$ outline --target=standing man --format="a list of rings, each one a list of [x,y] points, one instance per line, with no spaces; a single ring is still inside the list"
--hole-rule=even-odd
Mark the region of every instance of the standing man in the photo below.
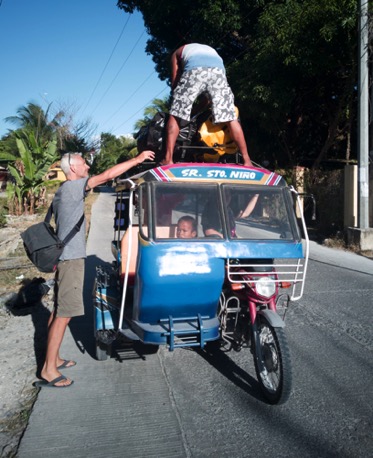
[[[167,136],[166,155],[162,165],[172,164],[173,152],[180,129],[179,124],[179,119],[190,120],[191,109],[196,98],[203,92],[207,92],[210,96],[214,123],[227,123],[232,138],[237,145],[243,157],[244,165],[252,166],[242,128],[236,116],[234,104],[234,96],[226,78],[223,60],[215,50],[209,46],[196,43],[181,46],[172,54],[171,61],[172,71],[171,78],[173,97],[169,120],[167,124]]]
[[[84,267],[86,254],[85,231],[85,221],[80,229],[65,247],[58,264],[56,275],[56,283],[57,289],[54,309],[50,317],[48,325],[48,335],[46,357],[41,373],[42,380],[35,383],[36,387],[47,387],[62,388],[71,386],[73,381],[61,374],[60,370],[75,366],[76,362],[69,360],[65,360],[60,357],[59,352],[65,332],[67,326],[72,317],[84,315],[83,298]],[[66,176],[67,180],[57,191],[53,200],[53,208],[58,236],[62,240],[78,222],[84,212],[84,199],[88,191],[117,177],[147,159],[154,160],[154,153],[150,151],[144,151],[137,157],[116,165],[96,176],[89,177],[88,173],[90,167],[79,153],[68,153],[63,156],[61,162],[61,168]]]

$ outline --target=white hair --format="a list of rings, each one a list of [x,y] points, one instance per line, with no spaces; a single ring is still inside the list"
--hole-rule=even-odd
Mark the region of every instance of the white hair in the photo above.
[[[81,157],[81,153],[77,152],[74,152],[70,153],[66,153],[62,156],[61,163],[61,168],[65,175],[68,176],[70,172],[70,165],[74,164],[75,163],[75,159],[77,156]]]

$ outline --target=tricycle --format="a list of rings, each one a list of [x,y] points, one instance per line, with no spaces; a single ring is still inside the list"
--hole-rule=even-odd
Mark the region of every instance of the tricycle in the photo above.
[[[283,403],[288,399],[291,389],[291,360],[285,332],[285,315],[290,303],[302,297],[308,261],[308,238],[298,193],[279,175],[263,168],[221,163],[179,163],[154,167],[117,182],[113,239],[111,246],[114,260],[110,268],[98,267],[96,276],[94,318],[97,360],[104,360],[111,356],[113,342],[121,336],[131,342],[139,341],[156,351],[161,344],[172,350],[193,346],[200,349],[212,348],[217,351],[237,351],[248,348],[253,355],[256,373],[264,397],[271,404]]]

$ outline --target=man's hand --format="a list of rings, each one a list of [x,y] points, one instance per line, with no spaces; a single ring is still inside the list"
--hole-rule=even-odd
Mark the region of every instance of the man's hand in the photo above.
[[[154,152],[149,150],[145,150],[135,158],[139,164],[145,161],[146,160],[154,160],[155,156],[155,154]]]

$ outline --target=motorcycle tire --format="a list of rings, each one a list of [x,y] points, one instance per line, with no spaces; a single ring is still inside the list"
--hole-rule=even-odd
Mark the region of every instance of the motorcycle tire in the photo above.
[[[282,404],[286,402],[290,395],[292,384],[292,369],[289,349],[285,333],[283,328],[275,328],[271,326],[265,317],[258,315],[256,330],[254,330],[253,343],[255,369],[258,381],[262,392],[267,401],[271,404]]]

